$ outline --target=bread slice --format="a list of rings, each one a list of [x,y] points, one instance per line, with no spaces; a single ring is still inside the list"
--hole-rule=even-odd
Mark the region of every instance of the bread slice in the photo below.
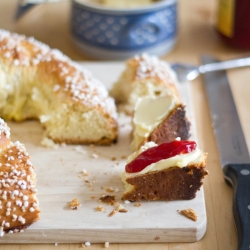
[[[170,158],[165,161],[161,161],[151,164],[141,171],[136,173],[122,173],[122,180],[125,185],[125,190],[122,197],[124,200],[137,201],[144,199],[151,201],[158,200],[164,200],[168,201],[175,200],[187,200],[195,198],[197,192],[203,183],[203,177],[209,173],[205,170],[207,154],[199,150],[191,155],[186,156],[189,160],[186,158]],[[142,147],[128,158],[128,163],[150,147],[155,147],[156,143],[149,142]]]
[[[147,97],[156,97],[168,95],[174,95],[179,98],[177,87],[177,80],[175,74],[171,69],[168,63],[162,60],[155,56],[151,56],[146,54],[142,54],[129,59],[126,64],[126,68],[122,74],[119,79],[114,85],[109,94],[114,97],[117,103],[122,105],[127,113],[132,114],[133,110],[138,98]]]
[[[190,136],[190,123],[186,116],[185,106],[173,95],[165,95],[167,96],[155,97],[148,97],[140,98],[137,102],[135,106],[133,118],[132,122],[133,126],[133,131],[132,133],[133,137],[131,147],[133,150],[137,150],[146,142],[152,141],[159,144],[166,142],[170,142],[174,140],[178,137],[182,140],[187,140]]]
[[[0,236],[2,236],[6,233],[13,233],[22,231],[40,218],[40,211],[38,205],[38,200],[36,196],[36,178],[34,168],[29,159],[29,155],[26,150],[23,144],[19,142],[11,142],[10,135],[10,130],[4,120],[0,118]]]
[[[82,143],[110,144],[116,140],[117,136],[117,113],[113,98],[109,97],[107,90],[101,82],[92,76],[90,72],[84,69],[57,50],[49,48],[49,46],[37,41],[33,38],[29,38],[13,33],[4,30],[0,30],[0,116],[7,120],[12,120],[21,121],[27,119],[39,119],[45,129],[45,136],[57,142],[62,142],[75,144]]]

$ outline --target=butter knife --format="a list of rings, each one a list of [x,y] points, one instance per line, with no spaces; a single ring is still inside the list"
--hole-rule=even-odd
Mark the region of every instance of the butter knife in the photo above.
[[[233,203],[233,214],[238,237],[238,249],[241,250],[250,249],[250,158],[249,153],[240,122],[225,70],[222,71],[210,72],[203,74],[204,85],[208,101],[212,123],[220,156],[220,160],[226,182],[231,184],[234,190]],[[204,64],[218,62],[217,60],[207,56],[202,56],[202,63]]]

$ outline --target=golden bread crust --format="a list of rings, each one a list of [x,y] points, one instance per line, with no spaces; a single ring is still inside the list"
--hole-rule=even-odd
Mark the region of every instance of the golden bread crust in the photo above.
[[[9,143],[8,145],[4,145],[0,144],[1,148],[0,153],[0,235],[2,236],[8,232],[13,233],[18,232],[26,228],[40,218],[40,211],[38,207],[38,201],[36,197],[36,180],[34,170],[34,168],[29,159],[29,155],[26,150],[23,144],[18,141],[14,143],[10,141],[10,136],[9,129],[6,123],[0,118],[0,139],[0,143],[2,142],[4,137],[8,139]]]
[[[112,143],[117,137],[117,115],[114,100],[108,96],[108,92],[102,83],[94,77],[88,70],[84,69],[64,55],[61,52],[31,38],[23,36],[0,29],[0,76],[7,81],[2,83],[2,89],[5,89],[5,93],[0,93],[4,96],[0,102],[0,114],[4,119],[21,120],[32,118],[36,118],[41,120],[41,116],[46,116],[47,112],[51,112],[51,109],[59,109],[54,111],[54,113],[60,113],[60,105],[68,110],[67,115],[76,110],[82,115],[93,110],[103,119],[103,130],[107,129],[105,133],[98,138],[92,141],[88,138],[83,138],[79,137],[75,138],[66,135],[68,128],[65,130],[64,137],[57,136],[49,131],[47,136],[56,141],[78,143],[89,143],[108,144]],[[4,109],[9,99],[19,98],[25,98],[16,94],[22,91],[17,88],[27,88],[26,96],[21,107],[14,112],[5,112]],[[32,112],[25,112],[25,106],[36,98],[35,93],[39,94],[44,91],[44,103],[40,103],[38,107],[34,105],[28,106],[29,110],[34,107],[36,110]],[[49,125],[49,123],[44,122],[45,130]],[[45,112],[45,105],[48,105],[47,111]],[[56,107],[52,105],[51,103],[56,103]]]
[[[154,129],[150,135],[146,138],[142,145],[146,142],[152,141],[158,144],[174,141],[178,136],[181,140],[187,140],[190,136],[190,123],[186,117],[185,114],[186,114],[185,107],[183,104],[178,104],[171,112],[158,127]]]
[[[142,54],[129,59],[126,63],[126,68],[122,74],[119,79],[114,85],[110,92],[111,96],[115,98],[117,103],[120,104],[125,105],[125,110],[129,115],[133,114],[133,109],[135,105],[138,98],[142,98],[147,96],[154,97],[160,96],[171,95],[175,96],[178,100],[180,99],[177,87],[177,81],[176,77],[174,73],[169,66],[168,63],[162,60],[155,56],[150,56],[146,54]]]

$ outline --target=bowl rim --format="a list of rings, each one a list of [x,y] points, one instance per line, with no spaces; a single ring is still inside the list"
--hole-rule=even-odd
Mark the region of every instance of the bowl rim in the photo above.
[[[91,3],[92,2],[87,1],[87,0],[83,2],[83,0],[72,0],[72,4],[73,3],[92,11],[99,12],[114,14],[134,14],[148,12],[153,12],[163,8],[164,7],[174,4],[178,2],[178,0],[162,0],[152,3],[152,4],[141,7],[131,8],[126,8],[122,9],[118,8],[113,8],[102,6],[104,7],[98,7],[102,5],[100,5]]]

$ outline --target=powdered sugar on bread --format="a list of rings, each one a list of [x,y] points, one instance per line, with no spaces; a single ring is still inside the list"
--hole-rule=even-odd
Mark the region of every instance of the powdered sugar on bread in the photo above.
[[[38,201],[36,197],[36,182],[34,168],[30,161],[29,156],[23,144],[18,141],[14,142],[15,143],[9,141],[8,145],[2,143],[4,137],[10,138],[10,131],[6,123],[0,118],[0,159],[0,213],[0,235],[3,236],[6,232],[13,233],[21,231],[39,219],[40,213],[38,206]]]

